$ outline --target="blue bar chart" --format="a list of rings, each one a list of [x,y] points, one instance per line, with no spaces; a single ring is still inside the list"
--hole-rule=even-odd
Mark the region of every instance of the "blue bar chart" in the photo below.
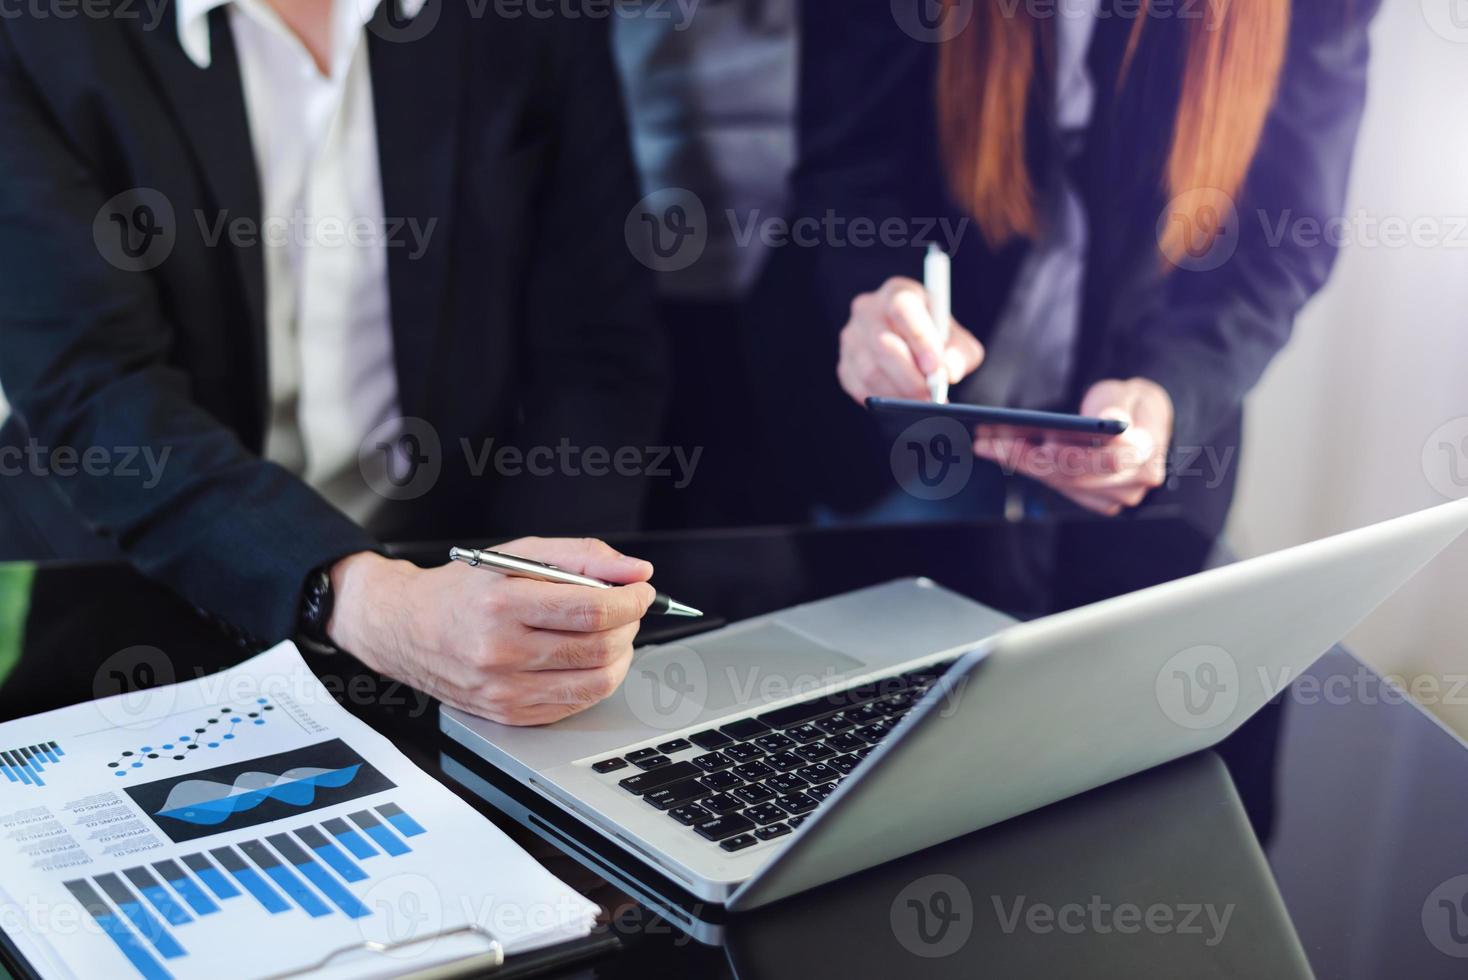
[[[43,743],[0,751],[0,773],[8,783],[40,787],[45,785],[43,777],[46,767],[57,764],[65,754],[55,740]]]
[[[218,915],[226,917],[242,902],[254,903],[271,915],[299,914],[314,918],[339,915],[358,920],[372,914],[347,885],[369,881],[374,866],[412,851],[406,839],[428,832],[396,803],[385,803],[293,830],[191,853],[176,859],[65,882],[65,887],[144,979],[155,980],[172,978],[166,963],[188,956],[187,949],[175,931],[187,939],[187,925],[202,917]]]

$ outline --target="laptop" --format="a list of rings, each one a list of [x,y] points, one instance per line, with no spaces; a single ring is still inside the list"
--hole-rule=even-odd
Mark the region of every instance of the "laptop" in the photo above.
[[[1019,815],[1213,745],[1226,737],[1468,528],[1468,501],[1460,501],[1022,624],[925,579],[903,579],[765,615],[678,643],[643,649],[616,696],[551,727],[513,728],[444,707],[440,727],[454,741],[705,902],[734,911],[756,908]]]

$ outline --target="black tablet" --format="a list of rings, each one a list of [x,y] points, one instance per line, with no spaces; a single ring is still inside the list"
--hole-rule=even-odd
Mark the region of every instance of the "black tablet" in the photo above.
[[[951,417],[969,426],[986,425],[1014,429],[1035,430],[1112,437],[1126,432],[1127,422],[1120,420],[1050,412],[985,406],[875,397],[865,400],[868,410],[880,416]]]

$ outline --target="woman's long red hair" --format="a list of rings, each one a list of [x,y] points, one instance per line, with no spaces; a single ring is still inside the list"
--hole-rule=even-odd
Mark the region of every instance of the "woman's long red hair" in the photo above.
[[[1169,152],[1163,177],[1171,208],[1158,244],[1163,255],[1176,263],[1196,243],[1196,234],[1214,229],[1222,204],[1238,195],[1258,146],[1283,65],[1289,21],[1289,0],[1224,0],[1221,14],[1205,3],[1202,15],[1186,22],[1186,48]],[[1034,238],[1040,230],[1034,185],[1025,159],[1025,118],[1043,25],[1022,1],[972,0],[978,9],[967,28],[941,46],[937,96],[940,144],[949,181],[958,200],[974,215],[988,243],[999,246],[1017,236]],[[1130,34],[1121,71],[1118,98],[1150,12],[1150,2],[1143,0]],[[944,0],[951,5],[971,0]]]

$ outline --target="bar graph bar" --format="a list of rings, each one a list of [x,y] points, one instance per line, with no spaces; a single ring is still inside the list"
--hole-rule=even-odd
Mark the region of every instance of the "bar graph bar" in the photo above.
[[[201,916],[219,912],[219,907],[188,875],[179,864],[170,859],[154,863],[153,867],[196,914]]]
[[[363,837],[360,833],[339,817],[326,820],[323,825],[327,831],[337,838],[348,851],[359,860],[364,860],[379,854]]]
[[[417,836],[425,833],[424,828],[405,812],[397,804],[389,802],[376,807],[377,813],[384,817],[392,827],[405,837]]]
[[[125,921],[113,913],[112,909],[103,901],[91,884],[83,880],[65,881],[65,886],[88,914],[90,914],[104,932],[145,980],[171,980],[171,975],[146,947],[132,932]]]
[[[4,750],[0,750],[0,773],[10,782],[39,786],[46,785],[41,777],[47,766],[56,764],[65,753],[56,741],[51,741],[34,745]]]
[[[288,896],[313,918],[330,915],[330,908],[269,850],[260,841],[246,841],[239,845],[240,849]]]
[[[319,829],[313,826],[308,826],[295,831],[299,840],[346,881],[351,882],[365,880],[368,876],[348,856]]]
[[[356,823],[369,838],[384,852],[393,857],[408,853],[412,850],[369,811],[362,810],[349,814],[351,820]]]
[[[350,918],[361,918],[370,915],[370,911],[318,862],[312,858],[296,840],[286,834],[275,834],[266,838],[269,844],[298,872],[306,878],[329,901]]]
[[[202,854],[195,853],[183,857],[182,861],[208,888],[217,899],[224,900],[238,896],[240,892],[209,859]]]
[[[94,880],[143,938],[150,942],[164,959],[174,959],[186,955],[184,950],[171,934],[125,884],[113,873],[98,875]]]
[[[123,873],[132,884],[170,925],[179,926],[192,921],[192,917],[174,901],[173,897],[151,873],[145,868],[138,867],[125,870]]]
[[[290,905],[281,898],[256,870],[248,865],[239,854],[229,847],[221,847],[209,852],[231,876],[265,908],[273,915],[289,911]]]

